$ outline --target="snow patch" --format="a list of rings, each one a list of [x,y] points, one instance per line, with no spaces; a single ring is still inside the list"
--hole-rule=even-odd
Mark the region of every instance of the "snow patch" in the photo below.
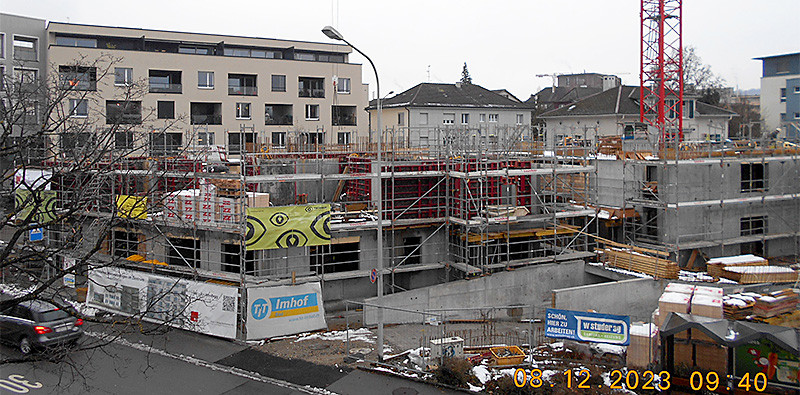
[[[374,336],[370,330],[365,328],[359,328],[359,329],[344,331],[333,331],[308,334],[300,334],[294,343],[306,340],[317,339],[328,341],[339,341],[346,342],[349,334],[349,341],[362,341],[371,343],[375,343]]]

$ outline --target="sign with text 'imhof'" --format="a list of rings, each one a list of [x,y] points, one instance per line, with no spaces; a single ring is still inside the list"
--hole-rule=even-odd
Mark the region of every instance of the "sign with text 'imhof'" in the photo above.
[[[554,309],[547,309],[546,316],[546,337],[568,339],[587,342],[604,343],[619,345],[629,345],[629,339],[630,317],[624,316]]]
[[[321,286],[319,282],[288,286],[252,287],[247,288],[248,312],[246,324],[248,340],[270,338],[327,328],[324,313]]]

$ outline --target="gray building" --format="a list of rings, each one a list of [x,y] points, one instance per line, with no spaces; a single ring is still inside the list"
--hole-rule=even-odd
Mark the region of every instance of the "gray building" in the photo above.
[[[763,68],[761,82],[760,98],[761,112],[765,125],[765,132],[773,132],[780,129],[776,137],[800,143],[800,52],[779,55],[754,58],[762,61]]]

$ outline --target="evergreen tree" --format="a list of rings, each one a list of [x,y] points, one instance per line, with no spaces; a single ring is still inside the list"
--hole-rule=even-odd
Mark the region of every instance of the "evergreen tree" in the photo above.
[[[462,72],[462,76],[460,80],[461,83],[472,84],[472,79],[468,70],[466,62],[465,61]]]

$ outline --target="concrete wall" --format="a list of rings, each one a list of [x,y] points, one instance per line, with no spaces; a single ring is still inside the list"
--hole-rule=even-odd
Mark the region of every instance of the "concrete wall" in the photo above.
[[[632,321],[649,321],[654,309],[658,307],[658,300],[667,282],[659,280],[641,278],[615,282],[587,285],[553,290],[554,308],[581,311],[594,310],[600,313],[623,315],[630,316]]]
[[[552,290],[557,287],[581,285],[585,283],[584,261],[569,261],[559,264],[547,264],[528,267],[512,271],[496,273],[490,276],[447,283],[384,296],[383,300],[379,302],[377,298],[371,298],[364,300],[368,303],[423,312],[432,309],[458,309],[518,305],[525,306],[523,314],[527,316],[535,315],[551,305]],[[384,310],[384,323],[419,323],[423,321],[423,315],[390,310]],[[368,325],[375,324],[377,319],[376,308],[367,306],[364,310],[364,322]],[[460,317],[471,318],[475,317],[475,311],[455,310],[447,313],[448,318]],[[495,318],[503,318],[496,315]]]

